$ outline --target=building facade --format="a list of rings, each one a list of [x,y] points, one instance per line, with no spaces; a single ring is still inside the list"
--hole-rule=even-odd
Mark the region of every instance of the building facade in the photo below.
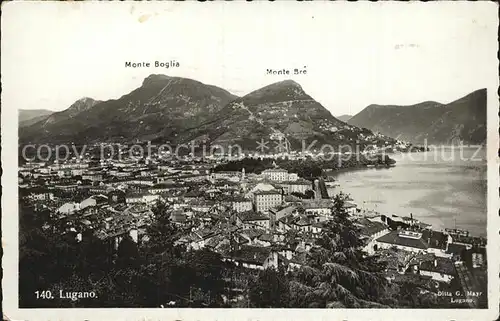
[[[280,168],[271,168],[273,169],[268,169],[263,171],[261,175],[265,178],[266,178],[272,181],[283,182],[288,180],[288,175],[289,177],[288,171]]]
[[[249,211],[253,209],[251,200],[247,199],[239,199],[231,201],[231,205],[233,210],[239,213]]]
[[[260,191],[254,194],[254,202],[256,211],[259,212],[265,213],[269,211],[269,209],[276,207],[282,204],[282,193],[275,191]]]

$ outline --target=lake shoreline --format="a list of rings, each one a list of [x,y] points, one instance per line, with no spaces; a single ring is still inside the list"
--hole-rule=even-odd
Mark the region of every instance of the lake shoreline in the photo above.
[[[413,153],[411,158],[400,155],[402,159],[396,158],[397,163],[395,167],[368,168],[364,166],[349,167],[325,172],[325,176],[332,177],[339,186],[329,188],[330,193],[337,193],[341,191],[349,195],[363,210],[376,212],[390,216],[394,215],[405,216],[411,213],[421,221],[432,225],[433,229],[440,230],[457,227],[468,231],[474,236],[487,237],[487,202],[485,186],[487,164],[481,163],[479,167],[467,158],[462,159],[458,157],[459,150],[449,149],[449,155],[451,160],[432,157],[429,153]],[[467,171],[463,169],[473,166],[483,170]],[[469,149],[465,153],[473,154],[475,150]],[[456,159],[451,157],[454,152]]]

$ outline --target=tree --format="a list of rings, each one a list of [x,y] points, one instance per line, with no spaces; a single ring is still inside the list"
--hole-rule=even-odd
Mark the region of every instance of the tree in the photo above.
[[[122,267],[130,267],[128,266],[136,267],[139,262],[139,252],[137,244],[135,243],[129,235],[126,235],[119,244],[117,251],[117,256],[116,265]]]
[[[77,280],[84,280],[89,281],[80,285],[82,289],[97,280],[109,271],[109,255],[100,245],[99,240],[87,238],[81,244],[76,241],[74,233],[69,233],[61,220],[54,219],[49,215],[45,215],[44,211],[38,211],[26,206],[21,201],[20,214],[20,233],[19,286],[20,307],[56,307],[62,303],[56,300],[37,300],[35,293],[39,289],[54,290],[60,288],[76,290],[75,284],[79,284]],[[69,305],[73,306],[74,302]]]
[[[306,194],[299,192],[292,192],[290,195],[303,199],[305,199],[309,198]]]
[[[344,207],[347,196],[341,193],[335,196],[332,211],[332,219],[325,225],[321,235],[317,242],[318,248],[310,251],[308,259],[309,271],[302,269],[293,273],[293,278],[299,282],[311,288],[307,298],[299,299],[304,304],[318,306],[326,306],[328,302],[338,302],[347,307],[360,307],[376,305],[378,301],[384,292],[387,282],[381,273],[384,267],[376,261],[374,257],[365,256],[361,249],[362,243],[358,229],[349,218],[349,215]]]
[[[249,292],[249,298],[252,306],[259,308],[281,308],[288,307],[290,298],[289,293],[289,282],[283,269],[276,270],[272,269],[266,269],[259,272],[258,276],[255,280],[251,282]]]
[[[173,253],[175,241],[179,238],[179,229],[174,225],[170,219],[171,211],[170,205],[168,203],[158,200],[152,208],[153,216],[152,222],[146,229],[147,236],[148,240],[145,245],[146,247],[144,250],[153,254],[157,254],[165,252]]]
[[[198,294],[198,298],[202,298],[202,300],[206,305],[222,303],[222,294],[224,293],[226,285],[223,276],[224,271],[228,272],[233,267],[222,261],[221,255],[205,248],[204,249],[184,253],[180,259],[176,263],[172,275],[171,289],[175,289],[177,294],[184,297],[193,296],[194,290]]]
[[[306,190],[305,193],[306,198],[311,199],[313,199],[315,195],[314,191],[310,190]]]

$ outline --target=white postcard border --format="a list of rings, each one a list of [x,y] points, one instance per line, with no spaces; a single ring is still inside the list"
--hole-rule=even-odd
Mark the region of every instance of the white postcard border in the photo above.
[[[497,87],[487,88],[487,100],[488,106],[487,119],[488,195],[487,244],[489,309],[303,309],[118,309],[18,309],[18,212],[17,165],[18,149],[17,106],[2,106],[1,117],[2,151],[1,156],[3,173],[2,178],[2,203],[3,287],[3,310],[6,317],[11,320],[190,320],[288,320],[292,319],[337,320],[468,320],[492,320],[498,318],[500,289],[499,270],[500,239],[499,234],[500,225],[499,208],[499,162],[498,157],[499,143],[498,128],[499,124],[498,80],[498,73],[496,80],[492,80]],[[322,10],[322,6],[371,6],[375,10],[385,6],[405,6],[409,5],[435,7],[435,9],[462,6],[465,11],[468,6],[488,6],[495,16],[498,9],[497,4],[490,2],[473,2],[465,3],[449,2],[427,3],[338,3],[295,3],[277,2],[272,4],[266,3],[213,3],[205,5],[219,8],[224,5],[245,7],[249,5],[266,7],[271,10],[281,7],[307,5],[309,10]],[[11,13],[11,7],[22,6],[24,10],[34,9],[33,2],[3,4],[3,17]],[[131,3],[68,3],[58,2],[57,5],[96,6],[106,5],[117,6],[125,6]],[[10,85],[8,79],[2,78],[2,94],[17,92],[21,95],[25,94],[21,88],[15,88]],[[142,3],[134,2],[135,6],[143,9],[164,6],[174,7],[174,3]],[[498,71],[497,52],[491,52],[491,67]],[[176,2],[175,6],[192,6],[197,4]],[[2,35],[2,48],[11,45]],[[10,63],[2,57],[2,65]],[[7,28],[2,20],[2,29]]]

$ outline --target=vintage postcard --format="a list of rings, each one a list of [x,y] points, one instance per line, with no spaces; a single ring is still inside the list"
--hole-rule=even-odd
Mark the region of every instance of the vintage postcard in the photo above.
[[[1,112],[3,291],[4,319],[13,320],[435,320],[497,320],[499,311],[499,120],[497,40],[498,5],[492,2],[385,3],[313,2],[280,2],[154,2],[38,2],[7,3],[2,6],[2,108]]]

